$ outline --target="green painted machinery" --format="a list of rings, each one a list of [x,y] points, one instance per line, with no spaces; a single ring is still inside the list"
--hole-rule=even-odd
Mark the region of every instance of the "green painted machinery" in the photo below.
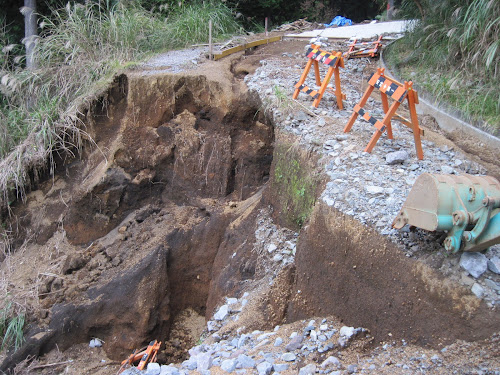
[[[500,242],[500,183],[495,178],[488,176],[431,174],[425,173],[417,178],[402,208],[393,223],[393,227],[399,229],[407,224],[431,231],[447,231],[448,235],[444,242],[445,250],[455,253],[460,250],[467,251],[480,251]]]

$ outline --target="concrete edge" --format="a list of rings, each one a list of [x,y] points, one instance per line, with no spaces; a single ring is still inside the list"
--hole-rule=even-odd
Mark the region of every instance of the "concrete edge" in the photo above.
[[[450,113],[437,105],[435,99],[424,98],[423,95],[419,95],[419,104],[416,105],[417,114],[426,114],[435,118],[440,128],[447,132],[461,131],[467,135],[475,137],[484,144],[492,148],[496,148],[500,149],[500,139],[497,137],[482,130]],[[385,68],[385,72],[397,80],[401,81],[400,77],[394,74],[390,70],[386,64],[383,57],[383,48],[380,54],[380,63],[383,68]],[[391,41],[385,48],[391,44]]]

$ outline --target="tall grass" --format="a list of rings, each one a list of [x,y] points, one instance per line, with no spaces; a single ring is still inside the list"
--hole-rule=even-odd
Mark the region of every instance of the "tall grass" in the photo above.
[[[123,6],[121,1],[112,8],[101,2],[92,2],[68,4],[64,8],[53,10],[51,16],[40,20],[42,31],[35,48],[36,70],[31,71],[9,64],[9,52],[0,30],[1,53],[0,58],[0,156],[0,191],[4,192],[4,201],[14,200],[15,194],[7,197],[6,192],[15,192],[22,197],[24,193],[24,188],[29,182],[29,171],[36,172],[41,168],[53,165],[50,160],[54,152],[79,148],[86,136],[76,115],[88,104],[97,88],[128,62],[137,62],[156,52],[184,47],[193,43],[206,42],[208,37],[208,19],[213,19],[215,39],[239,31],[239,27],[228,8],[218,1],[193,2],[188,6],[177,7],[167,18],[153,14],[136,5]]]
[[[15,311],[13,304],[8,300],[0,311],[0,333],[1,339],[0,352],[13,346],[15,351],[16,350],[21,347],[24,341],[24,337],[23,330],[25,322],[25,317],[24,313]]]
[[[231,10],[221,2],[212,2],[208,1],[199,3],[191,3],[175,9],[168,19],[170,44],[172,48],[184,47],[196,41],[207,41],[207,37],[209,32],[208,20],[211,19],[213,26],[213,34],[215,39],[222,39],[242,31],[240,25],[234,20]]]
[[[438,1],[426,0],[403,0],[402,11],[409,18],[418,18],[414,28],[406,35],[405,39],[394,47],[393,52],[402,56],[395,62],[402,70],[406,67],[417,75],[432,92],[459,107],[473,118],[482,118],[500,130],[500,0],[442,0]]]

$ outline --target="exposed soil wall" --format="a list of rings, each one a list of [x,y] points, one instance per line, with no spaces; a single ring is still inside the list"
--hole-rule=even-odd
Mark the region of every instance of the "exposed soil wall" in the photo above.
[[[436,346],[449,343],[457,339],[474,340],[488,338],[500,323],[498,315],[464,288],[449,281],[424,264],[409,258],[383,237],[349,217],[319,202],[315,208],[309,222],[300,235],[296,258],[296,277],[292,287],[293,294],[288,307],[287,319],[292,321],[312,316],[323,316],[332,314],[341,318],[346,325],[367,327],[379,341],[403,338],[420,344]]]
[[[262,103],[237,83],[218,77],[214,80],[199,76],[129,74],[118,76],[106,94],[94,103],[85,117],[87,130],[95,142],[84,150],[82,157],[59,165],[55,179],[43,181],[28,197],[28,204],[15,207],[13,219],[19,229],[17,247],[28,237],[35,239],[24,247],[25,264],[14,270],[13,283],[28,279],[34,280],[32,305],[41,319],[31,319],[27,328],[27,344],[3,362],[0,369],[4,371],[29,355],[39,356],[58,346],[62,351],[76,343],[98,337],[106,342],[106,351],[109,358],[121,359],[153,338],[168,339],[172,318],[189,308],[201,315],[211,315],[215,306],[228,291],[241,290],[240,281],[253,276],[256,269],[251,255],[244,255],[226,267],[234,251],[233,245],[251,241],[255,229],[250,222],[260,204],[261,186],[268,180],[272,156],[274,135],[272,123],[258,110]],[[20,251],[12,256],[24,258]]]

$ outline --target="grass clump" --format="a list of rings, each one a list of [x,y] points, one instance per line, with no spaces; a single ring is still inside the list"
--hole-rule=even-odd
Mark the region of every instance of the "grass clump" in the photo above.
[[[224,39],[230,36],[243,32],[240,26],[235,20],[230,9],[223,2],[208,1],[191,3],[176,8],[168,18],[169,37],[171,42],[171,48],[175,48],[184,47],[190,44],[198,42],[208,42],[209,26],[208,21],[212,19],[212,34],[215,41]]]
[[[133,2],[127,3],[119,2],[114,6],[100,2],[93,2],[69,3],[63,8],[53,10],[51,16],[41,19],[40,26],[42,31],[37,41],[34,54],[37,65],[36,69],[30,71],[22,68],[22,61],[12,59],[13,47],[7,44],[7,34],[0,29],[0,160],[0,189],[4,194],[4,201],[12,201],[16,195],[23,197],[24,189],[42,167],[53,166],[52,159],[54,152],[79,150],[84,140],[89,138],[82,127],[78,115],[88,106],[99,87],[103,87],[122,66],[144,59],[157,52],[184,47],[193,43],[208,42],[208,19],[213,20],[213,38],[218,39],[240,30],[228,8],[223,3],[207,1],[192,2],[188,5],[176,7],[166,16],[147,11]],[[7,197],[6,192],[14,193]]]
[[[284,213],[286,221],[293,226],[301,228],[309,217],[316,200],[316,191],[318,186],[319,180],[316,174],[314,174],[301,156],[296,146],[283,144],[276,147],[274,155],[275,164],[272,179],[272,190],[277,194],[282,213]]]
[[[449,103],[463,112],[468,119],[483,121],[494,130],[500,132],[500,2],[493,0],[445,0],[436,2],[429,0],[404,0],[402,10],[407,18],[417,19],[410,31],[386,52],[389,64],[398,69],[403,79],[411,79],[438,98]]]
[[[16,312],[12,303],[9,300],[1,310],[0,308],[0,334],[2,338],[1,340],[0,351],[8,349],[12,347],[16,350],[20,348],[24,341],[23,329],[25,324],[25,315],[21,312]]]

